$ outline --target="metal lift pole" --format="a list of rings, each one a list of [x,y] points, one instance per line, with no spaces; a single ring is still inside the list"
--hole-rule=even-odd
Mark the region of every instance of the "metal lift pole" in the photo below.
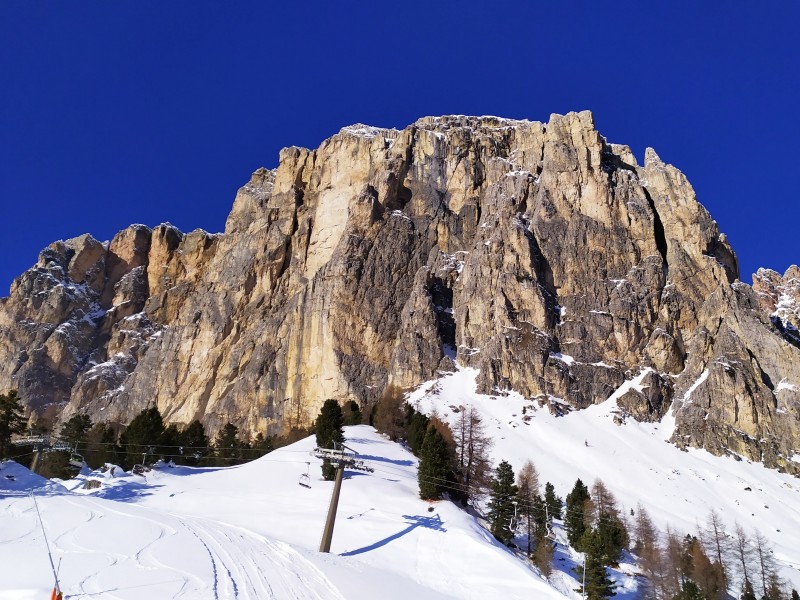
[[[336,468],[335,482],[324,529],[319,551],[325,553],[330,552],[331,543],[342,482],[345,468],[368,472],[373,472],[373,468],[366,466],[362,460],[358,460],[355,452],[343,445],[338,449],[314,448],[313,455],[318,458],[330,461]]]
[[[319,551],[325,553],[330,553],[331,544],[341,487],[343,478],[344,464],[340,462],[337,467],[333,492],[331,498],[330,503]]]

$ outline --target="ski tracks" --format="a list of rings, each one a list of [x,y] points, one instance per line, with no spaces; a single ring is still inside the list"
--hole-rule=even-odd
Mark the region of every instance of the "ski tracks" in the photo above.
[[[181,523],[196,536],[208,552],[214,576],[214,599],[258,600],[265,599],[288,600],[345,600],[320,570],[287,544],[271,541],[248,531],[215,522],[181,519]]]

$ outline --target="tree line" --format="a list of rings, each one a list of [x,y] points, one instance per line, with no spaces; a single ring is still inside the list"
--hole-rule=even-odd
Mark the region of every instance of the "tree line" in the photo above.
[[[76,414],[59,427],[35,426],[29,430],[21,401],[16,391],[0,395],[0,458],[26,458],[32,454],[32,448],[16,447],[11,443],[13,436],[23,434],[51,434],[68,443],[72,448],[73,452],[51,451],[44,454],[38,470],[43,477],[71,477],[70,458],[76,454],[80,455],[90,468],[98,468],[107,463],[116,464],[129,471],[136,465],[149,465],[159,460],[193,466],[226,466],[243,463],[263,456],[274,449],[306,437],[311,431],[307,429],[296,429],[283,436],[265,436],[260,433],[250,440],[242,439],[237,426],[229,422],[222,427],[212,441],[206,433],[205,426],[197,419],[183,426],[165,424],[158,408],[152,407],[143,410],[126,426],[100,422],[95,424],[87,414]]]
[[[748,532],[737,522],[732,533],[727,532],[719,514],[711,510],[706,524],[694,533],[681,535],[669,527],[664,533],[658,530],[644,507],[639,505],[626,516],[615,497],[600,479],[588,487],[578,478],[564,503],[556,494],[552,484],[546,481],[543,494],[533,461],[527,461],[516,475],[508,461],[501,461],[493,471],[489,459],[491,444],[479,413],[472,407],[455,407],[456,417],[452,428],[435,414],[427,416],[405,403],[402,390],[389,388],[373,412],[375,427],[395,441],[403,441],[419,459],[418,478],[420,498],[436,501],[445,496],[457,503],[479,509],[479,498],[487,498],[485,519],[491,533],[506,546],[521,540],[523,550],[544,575],[550,575],[555,545],[552,522],[561,519],[570,546],[583,554],[583,561],[573,570],[580,584],[577,590],[589,600],[601,600],[615,596],[614,585],[608,574],[608,567],[617,567],[626,551],[634,556],[647,580],[643,597],[647,600],[726,600],[729,590],[736,590],[739,600],[800,600],[797,590],[789,590],[778,574],[778,564],[768,539],[760,531]]]

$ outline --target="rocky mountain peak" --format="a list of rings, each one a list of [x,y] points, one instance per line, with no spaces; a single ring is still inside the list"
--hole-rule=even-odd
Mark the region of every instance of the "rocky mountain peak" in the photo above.
[[[276,169],[258,169],[236,195],[223,235],[185,234],[168,225],[124,229],[106,248],[88,236],[51,245],[36,266],[20,277],[1,306],[0,381],[19,389],[34,410],[87,411],[94,417],[124,422],[154,401],[169,421],[184,423],[199,417],[213,430],[230,420],[247,433],[272,433],[310,423],[325,399],[353,400],[368,407],[391,386],[410,389],[457,365],[479,368],[478,387],[499,394],[512,389],[560,413],[602,402],[626,384],[618,399],[623,419],[658,420],[671,410],[676,422],[673,442],[750,457],[775,467],[798,470],[791,458],[800,449],[800,365],[788,299],[796,298],[796,278],[759,271],[753,288],[741,282],[735,253],[682,173],[648,149],[641,167],[627,146],[607,142],[588,111],[551,116],[548,122],[461,116],[425,117],[400,131],[353,124],[325,141],[317,149],[285,148]]]

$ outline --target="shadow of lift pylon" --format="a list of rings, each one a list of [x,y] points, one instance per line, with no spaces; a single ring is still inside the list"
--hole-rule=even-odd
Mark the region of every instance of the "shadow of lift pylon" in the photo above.
[[[355,451],[342,444],[340,448],[329,449],[316,447],[312,453],[316,457],[328,461],[336,467],[336,473],[333,492],[331,498],[328,512],[320,546],[319,552],[328,553],[330,549],[343,476],[345,468],[373,473],[374,470],[366,465],[363,460],[359,460]]]

